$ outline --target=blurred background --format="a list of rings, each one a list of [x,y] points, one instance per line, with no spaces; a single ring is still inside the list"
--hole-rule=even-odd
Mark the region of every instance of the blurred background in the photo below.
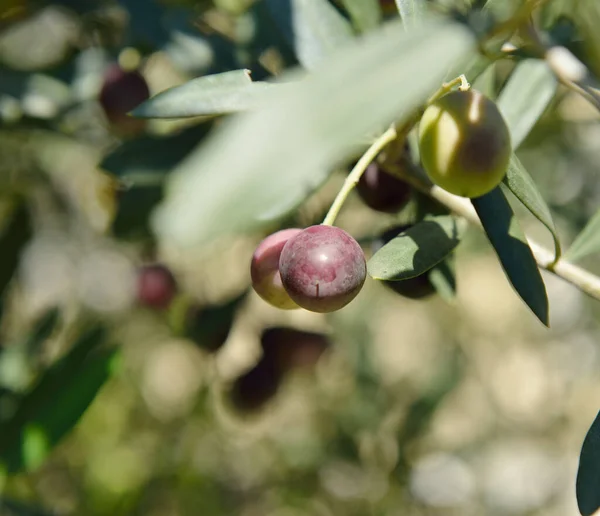
[[[264,80],[298,64],[292,46],[278,27],[271,2],[259,0],[61,0],[0,0],[0,515],[240,515],[244,516],[431,515],[578,515],[574,487],[581,442],[600,406],[600,304],[549,273],[544,275],[550,303],[551,330],[542,326],[511,288],[484,234],[471,228],[455,254],[457,294],[405,297],[368,278],[361,295],[343,310],[327,315],[273,309],[250,290],[249,260],[258,242],[275,228],[183,253],[154,241],[148,220],[161,195],[164,178],[220,120],[134,120],[123,115],[150,96],[195,77],[242,68],[250,69],[254,80]],[[549,203],[565,246],[581,229],[600,205],[598,112],[577,95],[561,88],[518,154]],[[590,26],[568,18],[578,12],[551,0],[540,13],[540,22],[552,37],[593,61],[600,46],[585,47]],[[384,228],[411,217],[416,200],[398,215],[374,212],[353,194],[337,223],[365,243]],[[348,171],[340,170],[286,222],[303,227],[321,220]],[[495,97],[515,64],[501,62],[479,79],[478,87]],[[551,247],[551,236],[520,207],[514,206],[528,233]],[[519,2],[495,2],[499,21],[509,17]],[[381,19],[397,17],[394,2],[381,2]],[[467,9],[470,2],[433,2],[441,9]],[[600,274],[596,259],[582,265]]]

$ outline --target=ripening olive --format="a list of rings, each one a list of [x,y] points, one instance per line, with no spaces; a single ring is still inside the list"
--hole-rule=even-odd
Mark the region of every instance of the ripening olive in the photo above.
[[[419,144],[422,163],[425,170],[433,182],[449,192],[458,195],[471,198],[483,196],[499,185],[506,173],[511,153],[511,146],[509,130],[504,119],[495,103],[477,91],[454,91],[433,102],[425,111],[419,125]]]

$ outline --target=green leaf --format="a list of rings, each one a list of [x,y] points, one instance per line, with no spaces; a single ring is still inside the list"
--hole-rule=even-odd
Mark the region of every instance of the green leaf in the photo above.
[[[551,233],[554,241],[555,251],[555,256],[560,258],[561,252],[561,246],[550,210],[533,180],[515,154],[512,153],[507,173],[503,181],[504,183],[517,198]]]
[[[565,254],[565,259],[574,262],[592,254],[600,252],[600,209],[588,222],[582,231],[578,235]]]
[[[508,125],[511,135],[512,147],[516,150],[529,133],[535,124],[556,94],[558,82],[546,61],[539,59],[527,59],[520,62],[515,68],[500,95],[497,103]]]
[[[185,158],[210,131],[212,124],[201,124],[167,136],[146,136],[125,142],[104,158],[100,165],[102,169],[117,177],[129,186],[145,186],[162,184],[165,175]]]
[[[580,513],[584,516],[592,516],[600,507],[600,411],[592,424],[583,442],[581,450],[576,482],[576,497]]]
[[[396,4],[405,28],[409,29],[419,24],[425,14],[426,4],[426,0],[396,0]]]
[[[436,266],[429,270],[428,275],[429,280],[434,287],[439,296],[447,302],[449,303],[454,302],[456,295],[455,259],[454,254],[450,254]]]
[[[200,116],[213,116],[251,109],[256,107],[275,85],[264,82],[252,82],[248,70],[235,70],[227,72],[197,78],[178,86],[165,90],[144,102],[132,111],[131,115],[141,118],[182,118]]]
[[[376,27],[380,24],[382,14],[379,2],[378,0],[342,0],[342,3],[349,14],[355,26],[362,32],[370,30]]]
[[[281,218],[295,208],[328,177],[333,167],[349,156],[358,142],[385,129],[391,122],[404,120],[439,85],[447,67],[473,49],[473,40],[469,31],[460,24],[429,22],[410,32],[400,30],[399,22],[391,22],[346,47],[303,80],[289,84],[285,91],[276,91],[261,110],[240,114],[224,121],[202,146],[179,166],[167,185],[166,198],[153,222],[159,236],[175,245],[200,245],[217,236],[251,230]]]
[[[548,301],[545,287],[537,264],[525,237],[511,208],[500,188],[496,188],[488,194],[471,200],[474,207],[478,214],[489,239],[499,258],[502,266],[510,282],[520,296],[542,323],[548,326]]]
[[[117,353],[116,349],[98,348],[105,338],[105,331],[100,327],[96,327],[82,335],[69,352],[46,371],[35,386],[21,399],[18,407],[14,415],[0,426],[0,462],[11,472],[37,467],[64,435],[68,433],[79,420],[111,373]]]
[[[313,70],[324,58],[348,43],[354,38],[352,28],[347,20],[326,0],[266,0],[266,5],[289,44],[293,47],[300,63],[308,70]]]
[[[372,256],[368,263],[368,274],[376,280],[390,280],[394,281],[408,279],[421,275],[442,261],[459,243],[459,229],[455,218],[449,215],[443,215],[422,220],[391,240]]]
[[[151,213],[163,198],[163,189],[161,185],[142,185],[132,187],[119,192],[119,196],[116,213],[112,223],[112,229],[113,235],[117,238],[149,237],[152,233],[149,223]]]

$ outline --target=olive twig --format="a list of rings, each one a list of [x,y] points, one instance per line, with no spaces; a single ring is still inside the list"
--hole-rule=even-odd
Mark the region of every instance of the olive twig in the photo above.
[[[575,286],[594,299],[600,300],[600,278],[577,265],[562,258],[555,261],[554,252],[533,240],[528,238],[527,242],[539,267],[559,277]],[[469,199],[457,196],[447,192],[437,185],[427,184],[412,174],[407,173],[399,167],[387,165],[390,171],[410,184],[415,188],[445,206],[451,211],[460,216],[475,226],[483,229],[481,222]]]
[[[341,189],[334,200],[322,224],[332,226],[346,199],[352,190],[358,183],[362,175],[369,165],[377,156],[384,147],[397,138],[397,132],[393,125],[379,137],[369,148],[358,161],[346,179]]]

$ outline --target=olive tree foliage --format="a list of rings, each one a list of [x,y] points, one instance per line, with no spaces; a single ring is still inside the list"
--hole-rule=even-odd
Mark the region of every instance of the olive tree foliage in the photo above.
[[[600,300],[600,279],[579,265],[580,260],[600,253],[600,215],[591,216],[570,246],[563,248],[547,201],[519,158],[519,148],[539,120],[551,113],[564,91],[573,91],[600,110],[600,42],[594,21],[600,21],[600,10],[595,1],[539,0],[406,1],[344,0],[263,0],[239,3],[250,27],[246,39],[236,40],[235,29],[203,16],[212,2],[117,2],[128,18],[109,30],[112,21],[108,2],[44,1],[0,4],[0,93],[2,100],[0,136],[0,184],[4,195],[0,241],[0,312],[5,315],[15,311],[11,296],[17,287],[20,258],[36,228],[34,184],[50,184],[61,209],[75,209],[88,218],[86,203],[70,200],[53,165],[65,138],[75,136],[99,143],[100,152],[90,158],[109,177],[107,189],[115,207],[103,231],[118,241],[139,241],[191,253],[225,237],[282,229],[311,195],[318,191],[334,171],[366,155],[393,176],[396,164],[392,158],[408,141],[413,165],[400,177],[419,194],[417,220],[382,246],[367,262],[367,273],[376,281],[399,282],[426,275],[441,298],[452,301],[459,279],[454,277],[453,254],[469,223],[485,232],[513,289],[543,326],[550,326],[548,300],[540,268],[557,275],[592,297]],[[53,306],[33,321],[27,340],[18,345],[28,372],[19,388],[7,386],[0,396],[11,409],[0,410],[0,463],[6,476],[37,468],[77,423],[104,384],[118,370],[120,346],[113,344],[115,324],[84,311],[64,338],[69,342],[59,359],[49,362],[30,360],[65,321],[63,310]],[[471,199],[454,196],[431,182],[423,172],[418,151],[418,123],[431,98],[455,89],[460,76],[495,102],[508,127],[512,149],[502,182],[487,194]],[[142,62],[161,51],[184,71],[187,81],[155,93],[128,114],[131,119],[175,125],[176,129],[160,135],[144,129],[134,135],[105,134],[86,119],[99,88],[85,88],[110,61],[126,62],[131,55]],[[584,441],[576,484],[577,501],[582,515],[592,515],[600,506],[600,427],[596,419]],[[205,336],[216,334],[215,321],[234,319],[238,298],[211,311],[194,330]],[[18,47],[18,26],[27,22],[38,28],[37,48],[57,49],[57,55],[41,56]],[[518,215],[527,212],[550,233],[551,248],[526,237]],[[46,23],[80,24],[76,45],[71,34],[58,43],[42,30]],[[390,129],[394,132],[380,147],[375,146]],[[45,59],[48,65],[40,71],[36,59]],[[353,184],[346,184],[340,207]],[[27,143],[32,132],[36,134],[35,145]],[[55,9],[49,22],[48,5]]]

